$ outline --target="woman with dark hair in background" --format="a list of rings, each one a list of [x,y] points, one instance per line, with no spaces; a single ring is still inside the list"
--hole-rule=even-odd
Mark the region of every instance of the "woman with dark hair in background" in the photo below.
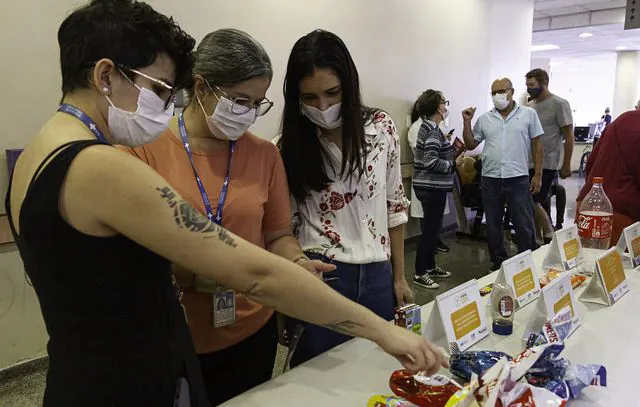
[[[298,40],[293,48],[288,62],[284,89],[285,103],[280,144],[290,189],[295,203],[294,220],[302,247],[310,258],[330,260],[337,270],[324,275],[333,281],[328,284],[345,296],[365,306],[387,320],[392,319],[394,305],[412,301],[413,295],[406,281],[404,271],[404,238],[407,204],[401,179],[399,138],[394,124],[387,112],[363,106],[360,93],[358,72],[346,46],[335,34],[321,30],[316,30]],[[292,360],[293,367],[347,340],[348,336],[310,325],[303,334]]]
[[[144,3],[128,0],[95,0],[69,14],[58,30],[63,92],[62,105],[29,144],[17,162],[5,203],[10,223],[20,254],[39,300],[49,338],[48,347],[49,361],[44,406],[136,406],[209,405],[184,315],[171,278],[171,262],[247,295],[250,299],[293,316],[345,333],[373,340],[411,369],[435,373],[445,361],[425,340],[401,328],[394,327],[362,307],[343,298],[297,264],[256,247],[203,216],[188,203],[153,169],[110,144],[122,144],[132,147],[146,144],[165,131],[172,116],[174,90],[192,83],[192,51],[195,41],[173,22]]]
[[[427,90],[421,94],[412,107],[411,116],[412,125],[408,131],[408,142],[415,160],[418,135],[420,129],[426,116],[424,99],[425,101]],[[422,205],[413,188],[412,187],[411,204],[411,208],[410,212],[412,217],[419,218],[421,219],[420,223],[422,228],[424,216],[424,212]],[[450,247],[443,242],[440,235],[438,233],[436,244],[436,251],[444,253],[448,253],[450,251]],[[450,140],[453,136],[454,129],[447,134],[447,140]]]
[[[444,270],[435,264],[435,254],[439,231],[441,227],[448,193],[452,190],[456,168],[455,151],[439,127],[440,123],[445,120],[448,115],[448,109],[449,101],[445,99],[441,92],[433,90],[426,90],[417,102],[419,111],[423,113],[423,122],[419,130],[414,158],[414,168],[412,185],[422,205],[424,212],[422,224],[422,234],[416,256],[414,283],[426,288],[438,288],[439,284],[432,279],[450,277],[451,273]]]
[[[273,76],[271,61],[263,47],[247,33],[233,29],[221,29],[206,35],[198,45],[194,70],[194,84],[189,90],[190,101],[184,112],[170,122],[169,129],[154,142],[129,151],[148,164],[167,180],[191,205],[240,237],[273,253],[315,272],[331,271],[336,267],[306,258],[292,230],[288,187],[280,154],[273,144],[250,133],[248,129],[258,118],[267,114],[274,104],[265,97]],[[277,349],[277,323],[272,310],[252,301],[245,295],[215,288],[214,284],[174,265],[174,272],[184,293],[183,300],[210,401],[214,405],[218,405],[271,378]],[[232,318],[224,319],[214,317],[223,313],[227,308]],[[227,304],[226,309],[214,308],[213,304]],[[215,299],[233,298],[234,302]],[[196,178],[201,179],[202,191]]]

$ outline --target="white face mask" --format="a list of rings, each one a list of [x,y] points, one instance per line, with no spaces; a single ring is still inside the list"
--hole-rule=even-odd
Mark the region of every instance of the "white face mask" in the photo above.
[[[450,113],[448,108],[445,108],[445,111],[442,113],[443,121],[446,121],[448,119],[449,115],[449,113]]]
[[[212,115],[208,116],[198,96],[196,95],[197,100],[206,118],[207,124],[212,134],[218,139],[234,141],[239,139],[257,119],[257,113],[256,109],[251,109],[247,112],[243,114],[236,114],[232,112],[233,102],[225,97],[220,97]]]
[[[168,128],[168,124],[173,115],[174,109],[174,105],[172,102],[165,110],[165,102],[153,92],[145,88],[135,85],[139,92],[136,112],[130,112],[120,109],[113,104],[109,97],[105,95],[110,105],[108,113],[108,126],[111,137],[114,144],[122,145],[132,147],[140,146],[149,143],[162,134]]]
[[[497,94],[492,97],[492,99],[495,107],[499,110],[503,110],[507,108],[509,106],[510,102],[508,98],[507,94]]]
[[[303,114],[312,122],[318,126],[328,130],[336,129],[342,125],[341,108],[341,103],[336,104],[323,111],[322,111],[317,108],[301,103],[301,109]]]

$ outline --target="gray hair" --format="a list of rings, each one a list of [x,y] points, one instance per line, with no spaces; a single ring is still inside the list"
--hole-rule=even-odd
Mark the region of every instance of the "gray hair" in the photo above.
[[[270,81],[273,76],[273,71],[271,61],[263,46],[245,32],[237,29],[220,29],[206,35],[199,44],[196,51],[196,59],[193,71],[194,76],[199,74],[206,79],[211,86],[230,86],[258,77],[268,77]]]

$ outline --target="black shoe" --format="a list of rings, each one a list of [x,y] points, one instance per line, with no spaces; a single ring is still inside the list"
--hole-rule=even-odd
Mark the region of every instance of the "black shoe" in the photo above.
[[[442,240],[438,239],[436,249],[436,251],[447,253],[450,251],[450,247],[445,244]]]
[[[437,266],[433,269],[429,270],[428,269],[426,274],[431,277],[434,278],[447,278],[451,276],[450,272],[444,270],[438,266]]]
[[[490,266],[490,271],[493,272],[498,271],[501,267],[501,265],[498,265],[494,263],[493,262],[491,268]]]
[[[548,237],[544,237],[546,238],[543,238],[544,244],[546,245],[551,243],[553,239]]]
[[[557,223],[554,228],[557,231],[563,229],[563,224],[561,223]]]
[[[413,282],[417,285],[424,287],[424,288],[435,289],[439,288],[439,284],[434,281],[429,275],[425,274],[420,276],[415,276]]]

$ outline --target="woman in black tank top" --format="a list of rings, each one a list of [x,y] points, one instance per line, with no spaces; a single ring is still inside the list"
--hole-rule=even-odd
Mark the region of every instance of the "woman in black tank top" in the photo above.
[[[247,295],[251,299],[297,318],[347,334],[375,340],[384,350],[397,357],[407,368],[432,373],[447,362],[424,339],[386,322],[334,292],[306,270],[289,261],[270,254],[242,240],[206,218],[183,200],[159,175],[137,159],[110,146],[117,143],[132,146],[147,143],[164,131],[173,111],[172,102],[175,90],[190,83],[194,41],[173,22],[144,3],[129,0],[95,0],[66,17],[58,32],[61,55],[63,103],[21,155],[12,177],[6,201],[7,214],[27,273],[38,296],[49,337],[49,366],[44,406],[204,406],[209,405],[178,295],[172,283],[171,262]]]

